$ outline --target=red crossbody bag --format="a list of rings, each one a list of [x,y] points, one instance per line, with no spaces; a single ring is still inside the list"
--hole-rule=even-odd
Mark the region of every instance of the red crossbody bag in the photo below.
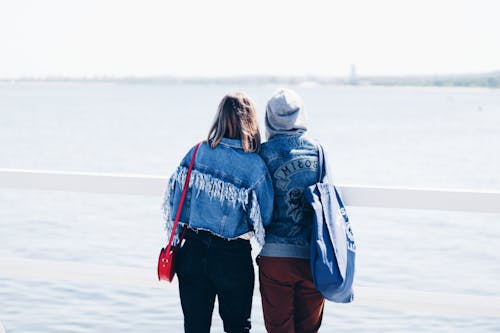
[[[162,248],[159,255],[158,264],[158,279],[163,280],[172,281],[175,274],[175,258],[185,234],[186,228],[184,228],[179,241],[174,247],[173,242],[175,233],[179,220],[188,188],[191,174],[198,149],[201,144],[201,141],[195,147],[187,174],[182,193],[177,210],[170,238],[166,248]]]

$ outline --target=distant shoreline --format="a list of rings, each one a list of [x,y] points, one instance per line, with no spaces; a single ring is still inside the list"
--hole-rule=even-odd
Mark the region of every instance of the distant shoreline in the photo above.
[[[278,84],[312,86],[328,86],[332,85],[345,86],[403,86],[426,87],[469,87],[500,88],[500,71],[485,73],[471,74],[430,75],[412,76],[362,76],[354,78],[318,76],[275,76],[271,75],[265,76],[236,76],[202,77],[158,76],[124,76],[120,77],[108,76],[78,77],[51,76],[43,77],[32,77],[0,78],[0,83],[106,83],[129,84],[156,84],[160,85],[177,84],[238,84],[261,85]]]

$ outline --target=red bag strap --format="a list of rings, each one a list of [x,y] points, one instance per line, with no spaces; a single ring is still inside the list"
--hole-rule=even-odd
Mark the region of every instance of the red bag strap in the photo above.
[[[202,143],[203,142],[199,142],[196,146],[193,153],[189,167],[184,185],[183,190],[178,206],[174,222],[173,227],[167,247],[166,251],[169,252],[172,245],[176,230],[182,210],[187,191],[188,190],[191,173],[194,165],[196,155],[199,148]],[[180,241],[184,238],[185,229],[181,236]]]

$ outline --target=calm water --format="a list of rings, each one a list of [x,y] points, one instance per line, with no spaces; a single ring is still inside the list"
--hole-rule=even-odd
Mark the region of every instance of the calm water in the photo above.
[[[205,136],[220,99],[227,91],[241,90],[248,92],[256,101],[262,118],[266,99],[276,86],[59,84],[0,85],[0,168],[39,169],[154,174],[168,176],[188,148]],[[382,185],[500,190],[500,90],[349,87],[292,87],[303,96],[310,118],[310,135],[326,143],[337,184]],[[364,287],[492,296],[500,296],[500,215],[490,214],[351,208],[350,214],[358,244],[357,285]],[[0,258],[27,258],[105,267],[131,268],[154,274],[157,252],[165,239],[159,216],[160,198],[149,197],[28,191],[0,189]],[[141,284],[113,284],[105,280],[88,282],[14,276],[0,267],[0,321],[9,332],[182,332],[182,316],[175,286],[160,289]],[[357,304],[341,305],[328,303],[322,332],[500,332],[500,318],[419,312],[399,306],[391,310]],[[264,332],[259,298],[256,292],[253,314],[254,332]],[[216,311],[213,332],[223,331]]]

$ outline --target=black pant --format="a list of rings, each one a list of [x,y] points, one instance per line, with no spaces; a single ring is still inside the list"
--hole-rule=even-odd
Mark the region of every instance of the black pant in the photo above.
[[[208,232],[188,230],[185,243],[180,250],[176,259],[176,268],[179,284],[180,297],[184,316],[184,327],[186,333],[199,333],[210,332],[210,328],[215,298],[217,294],[219,306],[219,313],[223,321],[224,331],[233,333],[240,332],[249,332],[251,327],[250,320],[254,282],[254,270],[251,255],[251,246],[249,241],[241,239],[229,241],[213,235]]]

